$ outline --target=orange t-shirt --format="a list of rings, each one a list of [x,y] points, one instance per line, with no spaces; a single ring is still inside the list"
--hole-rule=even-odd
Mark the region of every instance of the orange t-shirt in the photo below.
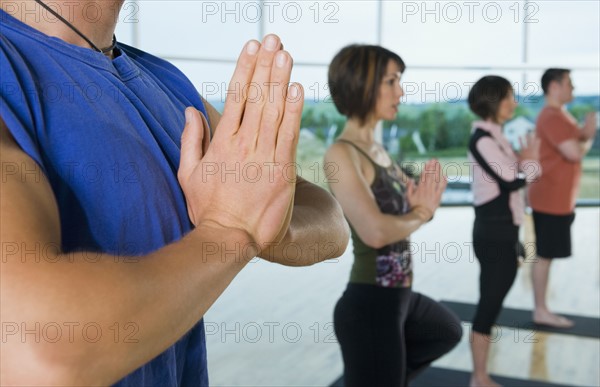
[[[534,211],[557,215],[565,215],[570,214],[574,211],[576,198],[578,193],[581,174],[581,163],[568,161],[558,149],[559,144],[571,139],[579,141],[580,137],[580,131],[574,119],[561,109],[547,106],[539,113],[536,125],[536,132],[541,141],[540,150],[540,162],[542,169],[541,177],[529,187],[529,202]]]

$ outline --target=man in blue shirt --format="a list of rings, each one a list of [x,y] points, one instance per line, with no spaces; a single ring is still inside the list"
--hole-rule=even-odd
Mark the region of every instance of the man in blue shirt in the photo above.
[[[250,40],[242,50],[230,84],[242,92],[228,94],[222,117],[200,97],[187,78],[171,64],[114,40],[114,9],[120,9],[123,0],[94,2],[102,11],[100,20],[85,19],[83,9],[93,1],[52,1],[52,9],[67,20],[48,17],[48,5],[39,0],[13,2],[0,1],[0,150],[2,169],[0,233],[2,250],[1,277],[2,335],[0,384],[89,385],[94,384],[143,385],[208,385],[203,315],[248,261],[255,256],[288,265],[307,265],[333,256],[314,256],[315,249],[302,249],[303,255],[287,262],[284,252],[288,243],[313,246],[333,242],[339,247],[334,256],[344,253],[349,231],[337,203],[327,192],[296,177],[294,163],[304,95],[300,84],[289,85],[292,60],[276,35],[268,35],[262,43]],[[262,85],[258,98],[246,99],[243,85]]]

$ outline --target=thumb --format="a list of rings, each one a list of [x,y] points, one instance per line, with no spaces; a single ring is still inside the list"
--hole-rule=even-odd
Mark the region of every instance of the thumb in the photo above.
[[[179,169],[179,176],[189,176],[200,159],[202,158],[203,140],[205,134],[204,123],[200,113],[194,107],[188,107],[185,111],[185,117],[186,121],[181,139],[181,151]]]
[[[415,188],[415,183],[413,179],[409,178],[406,185],[406,193],[407,199],[411,204],[411,200],[413,197],[416,189]]]
[[[202,145],[202,151],[201,158],[205,156],[208,150],[210,144],[211,138],[211,131],[210,126],[204,114],[200,114],[200,115],[202,119],[203,128]]]

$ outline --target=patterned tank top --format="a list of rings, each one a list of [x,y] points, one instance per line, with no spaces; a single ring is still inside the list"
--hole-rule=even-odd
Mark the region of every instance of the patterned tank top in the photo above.
[[[390,288],[404,288],[411,287],[413,278],[412,262],[409,238],[376,249],[365,244],[360,238],[352,226],[351,228],[354,254],[354,261],[350,278],[350,283],[365,283]],[[344,140],[337,141],[347,143],[368,159],[375,169],[375,177],[370,187],[380,211],[385,214],[400,215],[407,213],[410,209],[406,198],[406,186],[402,179],[400,167],[394,162],[388,167],[384,167],[374,162],[368,154],[351,142]]]

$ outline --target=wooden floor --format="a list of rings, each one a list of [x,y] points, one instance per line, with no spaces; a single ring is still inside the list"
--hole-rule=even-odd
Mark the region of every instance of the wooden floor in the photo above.
[[[328,386],[342,374],[342,363],[332,324],[332,309],[345,287],[352,261],[350,248],[342,258],[305,268],[288,268],[258,260],[248,265],[205,316],[210,382],[211,386]],[[534,331],[503,328],[497,342],[493,345],[488,368],[493,373],[514,378],[544,380],[558,384],[600,386],[600,340]],[[414,234],[412,241],[415,245],[415,289],[435,299],[476,303],[478,296],[478,280],[479,266],[470,247],[473,212],[469,207],[441,208],[432,222]],[[578,208],[573,230],[574,257],[553,264],[548,297],[550,307],[557,312],[600,318],[600,208]],[[523,263],[504,306],[530,310],[533,305],[529,263]],[[472,368],[469,347],[469,324],[464,323],[463,340],[454,350],[433,364],[442,367],[468,371]],[[531,233],[524,231],[524,238],[529,241]]]

